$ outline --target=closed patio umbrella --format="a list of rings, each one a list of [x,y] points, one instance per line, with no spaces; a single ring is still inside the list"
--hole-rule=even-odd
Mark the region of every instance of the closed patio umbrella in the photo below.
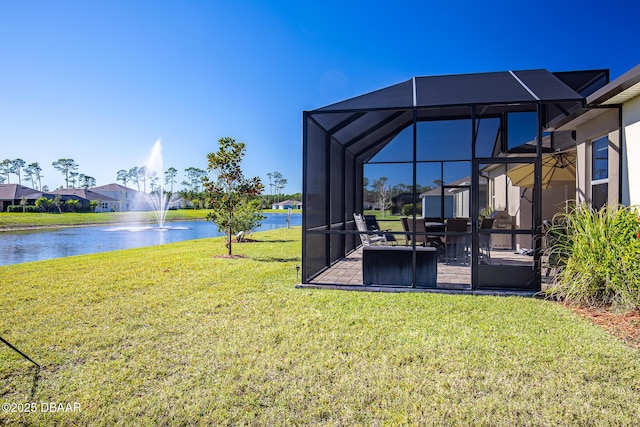
[[[542,159],[542,189],[544,189],[576,182],[576,151],[567,151],[565,152],[559,152],[551,154],[543,154]],[[534,163],[518,165],[512,169],[507,171],[507,175],[510,179],[513,186],[533,188],[534,184]]]

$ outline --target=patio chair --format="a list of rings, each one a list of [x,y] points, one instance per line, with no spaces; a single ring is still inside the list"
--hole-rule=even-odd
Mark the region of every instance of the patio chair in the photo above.
[[[408,218],[406,217],[400,217],[403,230],[405,233],[405,245],[409,245],[410,241],[411,241],[411,236],[408,224]]]
[[[430,231],[435,232],[440,232],[444,231],[444,227],[426,227],[424,217],[416,218],[416,245],[436,247],[439,255],[444,251],[444,244],[439,236],[426,234]],[[407,245],[411,240],[413,231],[413,218],[404,217],[401,218],[404,230],[406,233]]]
[[[394,245],[398,244],[396,239],[394,235],[389,233],[393,230],[389,229],[382,230],[378,224],[377,219],[375,215],[363,215],[367,229],[372,232],[377,232],[381,231],[385,232],[384,236],[386,237],[388,243]]]
[[[425,246],[427,242],[426,229],[425,230],[424,220],[421,218],[416,218],[416,226],[415,230],[416,234],[415,238],[416,240],[416,245]],[[407,244],[410,242],[413,236],[414,227],[413,226],[413,218],[403,217],[403,228],[406,227],[405,230],[407,233]]]
[[[479,255],[487,261],[485,262],[491,263],[491,256],[490,252],[491,236],[490,232],[485,231],[492,229],[496,218],[483,218],[480,225],[479,242]]]
[[[467,218],[451,218],[446,221],[445,230],[447,234],[445,240],[446,248],[446,256],[447,262],[453,261],[465,263],[468,259],[468,236],[466,235],[448,234],[449,233],[463,233],[467,232]]]
[[[380,245],[388,246],[387,237],[383,234],[377,234],[367,229],[366,223],[363,216],[355,213],[353,214],[357,229],[360,233],[359,234],[363,246]]]
[[[437,247],[439,255],[444,255],[445,244],[443,240],[444,236],[440,234],[429,234],[432,233],[445,233],[445,223],[439,218],[430,218],[424,218],[425,229],[427,234],[427,242],[429,246]]]

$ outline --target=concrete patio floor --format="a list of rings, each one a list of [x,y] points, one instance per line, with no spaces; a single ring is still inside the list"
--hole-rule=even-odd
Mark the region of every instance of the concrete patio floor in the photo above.
[[[363,286],[362,261],[362,246],[346,257],[340,260],[312,280],[307,284],[300,285],[304,287],[319,287],[323,286],[352,288],[353,287],[372,288]],[[450,264],[438,261],[437,284],[436,289],[426,289],[431,291],[438,290],[471,291],[471,267],[467,264]],[[491,250],[491,264],[496,265],[532,265],[533,257],[516,253],[512,250]],[[544,269],[542,290],[546,288],[545,284]],[[393,287],[384,287],[386,291]],[[425,289],[415,289],[423,292]],[[404,290],[411,289],[405,287]]]

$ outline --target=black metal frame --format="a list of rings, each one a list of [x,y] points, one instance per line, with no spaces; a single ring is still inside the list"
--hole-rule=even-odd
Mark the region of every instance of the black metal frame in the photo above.
[[[20,350],[0,336],[0,341],[2,342],[25,359],[27,360],[35,365],[38,371],[40,370],[41,366],[33,360]]]
[[[535,177],[533,193],[533,230],[509,230],[509,234],[534,234],[540,231],[542,219],[542,196],[541,187],[542,153],[549,150],[543,144],[543,131],[549,122],[550,108],[570,114],[570,110],[586,107],[584,98],[577,94],[574,98],[542,99],[532,93],[533,98],[510,103],[502,99],[494,102],[430,105],[426,106],[416,105],[415,78],[413,105],[385,106],[370,105],[355,109],[352,100],[347,100],[344,109],[338,104],[312,111],[303,111],[303,191],[302,282],[307,283],[357,247],[357,233],[353,224],[352,213],[363,213],[362,186],[364,166],[383,147],[408,126],[413,126],[412,161],[391,163],[412,163],[413,200],[417,197],[417,168],[418,138],[417,131],[418,123],[434,120],[464,119],[471,121],[471,154],[469,160],[471,167],[470,205],[471,229],[471,291],[478,288],[479,201],[480,190],[477,166],[482,163],[534,163]],[[499,135],[502,145],[506,145],[507,130],[506,115],[511,112],[535,112],[537,116],[537,141],[530,157],[509,158],[503,155],[490,157],[476,157],[478,120],[488,118],[501,118]],[[360,128],[345,141],[340,141],[336,135],[341,132],[348,134],[348,129],[369,114],[375,114],[380,120],[368,123],[367,127]],[[314,153],[325,157],[318,162],[310,149],[310,135],[313,131],[324,135],[323,148],[319,153],[316,146]],[[536,245],[533,262],[536,269],[536,290],[540,290],[540,248]],[[317,194],[317,180],[310,181],[316,172],[325,181],[321,194]],[[414,221],[412,244],[415,249],[415,230],[416,213],[411,220]],[[318,216],[318,205],[324,203],[322,218]],[[415,252],[414,248],[413,261],[415,288]],[[318,143],[317,135],[312,138],[314,144]],[[332,123],[334,115],[340,120]],[[438,159],[441,163],[450,161]],[[315,247],[322,244],[324,248]]]

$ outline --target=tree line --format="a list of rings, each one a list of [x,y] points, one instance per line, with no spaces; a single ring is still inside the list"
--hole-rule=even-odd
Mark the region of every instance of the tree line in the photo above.
[[[219,139],[219,151],[207,154],[208,165],[207,171],[192,167],[185,169],[186,180],[181,183],[185,188],[180,191],[181,196],[211,208],[205,219],[214,222],[225,235],[227,240],[228,256],[232,256],[232,244],[234,235],[237,242],[242,241],[245,232],[255,229],[265,217],[262,214],[265,202],[272,202],[281,198],[287,181],[280,172],[268,172],[271,194],[263,196],[264,186],[259,177],[245,178],[240,166],[246,150],[246,145],[230,137]],[[126,187],[129,183],[136,185],[139,191],[152,192],[165,191],[172,194],[177,180],[178,169],[171,167],[166,170],[162,178],[145,166],[119,170],[116,175],[118,180]],[[78,200],[68,200],[63,202],[61,195],[57,194],[53,200],[46,197],[39,198],[33,206],[27,205],[27,200],[23,197],[18,206],[11,206],[12,210],[49,212],[53,210],[61,211],[76,211],[81,208]],[[40,184],[41,168],[35,163],[28,165],[21,159],[0,161],[2,181],[9,181],[11,173],[17,175],[20,184],[24,173],[26,179]],[[66,186],[75,185],[81,174],[77,173],[78,165],[73,159],[60,159],[52,165],[64,175]],[[94,210],[98,201],[92,201],[89,209]],[[83,183],[89,183],[84,174]],[[161,183],[168,186],[168,191]]]
[[[158,191],[162,188],[166,192],[172,194],[176,192],[175,187],[178,183],[178,169],[169,166],[161,178],[156,171],[152,171],[145,166],[135,166],[128,169],[118,170],[116,174],[116,182],[121,182],[124,187],[130,186],[142,192],[151,193]],[[28,163],[21,159],[5,159],[0,162],[0,184],[11,184],[13,174],[17,179],[17,184],[22,185],[23,179],[31,188],[46,192],[51,190],[48,186],[42,184],[42,168],[38,162]],[[182,197],[190,201],[196,206],[203,207],[205,199],[203,181],[207,176],[207,171],[194,167],[189,167],[184,170],[184,179],[179,183],[182,187],[178,192]],[[60,186],[58,189],[80,188],[89,189],[97,185],[96,179],[89,175],[78,172],[79,166],[75,160],[70,158],[63,158],[53,161],[52,166],[64,176],[65,187]],[[286,199],[287,196],[283,192],[288,180],[278,171],[268,173],[269,180],[270,194],[262,196],[262,204],[266,206]]]
[[[22,186],[22,179],[31,183],[31,187],[40,191],[49,191],[48,185],[42,185],[42,168],[38,162],[35,162],[27,164],[23,159],[17,159],[5,159],[0,162],[0,184],[11,184],[11,175],[16,175],[18,179],[18,184]],[[96,186],[96,179],[91,176],[78,172],[78,165],[73,159],[63,158],[52,163],[53,167],[64,175],[66,188],[83,188],[87,189]]]
[[[384,214],[386,210],[391,210],[392,213],[399,213],[403,206],[393,206],[391,200],[395,197],[402,194],[413,194],[413,186],[401,183],[391,186],[388,182],[388,178],[383,176],[379,178],[371,180],[365,177],[363,183],[363,189],[365,205],[368,203],[376,203],[381,213],[381,217],[384,218]],[[442,181],[438,180],[433,180],[435,187],[429,185],[423,186],[419,184],[416,187],[416,195],[429,191],[442,185]]]

